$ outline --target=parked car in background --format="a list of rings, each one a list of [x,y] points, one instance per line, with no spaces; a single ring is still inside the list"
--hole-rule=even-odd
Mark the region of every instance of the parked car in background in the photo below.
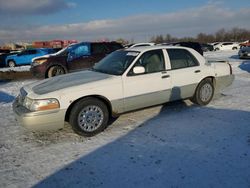
[[[34,58],[30,69],[32,73],[35,77],[42,78],[47,78],[59,75],[69,73],[67,72],[77,71],[90,68],[108,54],[116,50],[123,48],[122,44],[115,42],[84,42],[71,45],[54,54],[43,56],[38,58]]]
[[[6,65],[5,61],[8,55],[11,55],[8,53],[3,53],[1,54],[0,55],[0,67],[3,68],[1,67],[6,67]]]
[[[27,49],[20,52],[16,54],[7,56],[5,61],[5,65],[11,67],[19,66],[24,65],[30,65],[33,58],[45,55],[46,54],[54,53],[54,50],[50,48],[41,48],[39,49]]]
[[[214,46],[209,44],[203,43],[200,44],[203,51],[204,52],[210,51],[214,51]]]
[[[250,40],[246,40],[248,41],[245,41],[241,43],[240,44],[241,47],[245,47],[250,46]]]
[[[129,48],[138,47],[149,46],[153,46],[156,44],[154,43],[137,43],[133,44],[130,44],[125,46],[125,48]]]
[[[188,47],[193,49],[200,53],[202,55],[203,55],[203,51],[201,46],[200,43],[196,42],[176,42],[172,43],[163,43],[160,45],[164,45],[179,46]]]
[[[212,43],[208,43],[213,46],[214,46],[220,43],[221,42],[214,42]]]
[[[245,57],[245,59],[250,58],[250,46],[246,46],[248,47],[243,47],[239,50],[238,54],[240,59],[244,59]]]
[[[20,51],[15,51],[17,50],[10,51],[10,49],[8,53],[4,53],[0,54],[0,67],[6,67],[6,63],[4,62],[6,62],[6,58],[11,55],[14,55],[20,53]]]
[[[68,121],[76,133],[86,136],[92,136],[102,131],[107,127],[109,119],[117,116],[122,113],[164,103],[171,101],[183,99],[190,99],[195,103],[199,105],[206,105],[212,100],[214,93],[226,87],[232,83],[234,78],[230,64],[226,63],[209,62],[196,51],[190,48],[171,46],[154,46],[150,47],[145,47],[129,48],[115,51],[98,62],[92,69],[59,76],[36,82],[21,88],[20,92],[13,105],[14,114],[18,122],[25,127],[31,130],[46,130],[59,129],[64,127],[64,122]]]
[[[218,43],[218,44],[214,46],[214,50],[216,51],[221,50],[236,50],[240,48],[239,44],[235,42],[220,42],[222,43]]]
[[[10,53],[11,51],[12,50],[4,49],[0,49],[0,55]]]

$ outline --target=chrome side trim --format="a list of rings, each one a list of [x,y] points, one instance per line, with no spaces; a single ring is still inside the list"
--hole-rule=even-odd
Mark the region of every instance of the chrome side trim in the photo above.
[[[172,101],[189,98],[193,96],[198,83],[197,84],[193,84],[181,87],[174,87],[171,89],[160,91],[144,94],[129,97],[122,99],[112,100],[111,102],[112,108],[112,112],[113,114],[117,114],[138,109],[155,105],[162,104],[167,102]]]

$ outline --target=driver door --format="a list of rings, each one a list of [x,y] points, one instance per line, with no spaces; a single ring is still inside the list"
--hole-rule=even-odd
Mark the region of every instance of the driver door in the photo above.
[[[25,64],[26,60],[26,56],[28,55],[28,51],[26,50],[18,54],[17,55],[15,59],[16,63],[19,65]]]
[[[93,63],[93,60],[91,56],[90,49],[90,44],[88,43],[84,43],[79,45],[78,45],[71,49],[70,50],[68,56],[67,62],[69,70],[72,71],[83,69],[86,69],[91,67]]]
[[[127,75],[124,75],[123,81],[124,91],[124,110],[129,111],[145,107],[163,103],[167,102],[169,100],[171,93],[171,79],[168,74],[165,68],[165,62],[163,52],[160,48],[160,50],[154,50],[148,51],[141,55],[137,61]],[[137,75],[133,73],[133,67],[140,66],[145,67],[145,73]]]

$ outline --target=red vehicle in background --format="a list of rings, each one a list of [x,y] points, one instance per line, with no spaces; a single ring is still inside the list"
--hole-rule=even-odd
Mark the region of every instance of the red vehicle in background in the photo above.
[[[250,40],[248,40],[239,44],[241,45],[239,46],[243,47],[247,47],[248,46],[249,48],[250,44]]]
[[[63,48],[68,46],[72,44],[78,43],[78,41],[76,40],[53,40],[51,41],[36,41],[32,43],[32,46],[35,48]]]

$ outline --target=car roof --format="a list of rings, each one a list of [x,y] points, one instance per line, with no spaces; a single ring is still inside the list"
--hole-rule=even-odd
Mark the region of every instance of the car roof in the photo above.
[[[158,45],[154,46],[144,46],[140,47],[126,48],[121,50],[128,51],[132,51],[143,52],[151,50],[166,49],[190,49],[194,50],[191,48],[180,46],[175,46],[161,45]]]

